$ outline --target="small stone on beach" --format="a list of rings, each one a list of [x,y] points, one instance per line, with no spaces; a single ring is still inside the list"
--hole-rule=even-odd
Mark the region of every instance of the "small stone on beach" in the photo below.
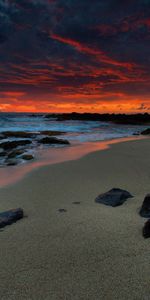
[[[65,209],[58,209],[58,210],[60,213],[67,212],[67,210]]]
[[[150,236],[150,218],[145,224],[143,230],[143,234],[144,238],[149,238]]]
[[[128,191],[117,188],[113,188],[107,192],[99,195],[95,200],[96,203],[100,203],[114,207],[121,205],[129,198],[131,198],[133,197]]]

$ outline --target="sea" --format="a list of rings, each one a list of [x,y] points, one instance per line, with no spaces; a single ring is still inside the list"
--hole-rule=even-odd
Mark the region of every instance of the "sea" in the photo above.
[[[138,133],[147,128],[147,126],[127,125],[120,125],[114,124],[110,122],[90,121],[79,121],[75,120],[63,121],[58,121],[54,118],[45,118],[45,114],[40,114],[18,113],[0,113],[0,133],[4,131],[19,131],[38,132],[48,130],[61,131],[66,133],[65,136],[71,143],[74,142],[82,143],[99,141],[108,140],[119,138],[132,136],[133,134]]]

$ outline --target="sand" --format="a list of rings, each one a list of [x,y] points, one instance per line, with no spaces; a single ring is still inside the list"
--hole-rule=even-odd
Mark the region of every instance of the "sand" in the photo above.
[[[16,184],[0,189],[0,211],[12,208],[20,207],[24,208],[27,217],[13,225],[5,227],[0,233],[0,300],[10,299],[15,300],[88,300],[115,299],[150,300],[150,239],[142,238],[142,228],[145,220],[137,214],[145,195],[150,191],[150,138],[142,140],[126,142],[112,145],[109,149],[88,154],[80,159],[44,167],[32,172]],[[114,187],[124,188],[134,195],[134,198],[128,200],[121,206],[114,208],[95,203],[94,200],[97,195]],[[59,212],[58,209],[65,209],[67,212]],[[81,204],[72,204],[76,201]]]

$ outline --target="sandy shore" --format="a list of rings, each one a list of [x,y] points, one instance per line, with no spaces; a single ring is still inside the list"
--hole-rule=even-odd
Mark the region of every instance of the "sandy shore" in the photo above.
[[[6,227],[0,234],[0,299],[21,300],[109,300],[114,299],[125,300],[150,300],[150,239],[145,240],[142,236],[142,227],[145,221],[138,214],[138,210],[146,193],[150,192],[150,139],[133,141],[112,145],[110,149],[93,153],[74,161],[66,162],[41,168],[33,172],[16,184],[0,189],[0,211],[12,208],[20,207],[24,208],[27,217],[13,225]],[[120,207],[114,208],[94,203],[94,199],[97,195],[108,190],[113,187],[118,187],[126,189],[133,194],[134,198],[130,199]],[[61,213],[57,211],[63,207],[68,212]],[[74,201],[80,201],[78,205],[73,204]]]

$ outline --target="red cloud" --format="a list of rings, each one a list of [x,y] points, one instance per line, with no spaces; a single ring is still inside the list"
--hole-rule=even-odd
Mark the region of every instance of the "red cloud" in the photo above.
[[[98,49],[92,48],[81,43],[81,42],[68,38],[60,36],[56,34],[51,33],[50,36],[52,38],[56,40],[65,44],[67,44],[75,48],[79,51],[89,55],[95,56],[99,61],[104,63],[107,64],[121,67],[129,69],[133,68],[135,65],[135,64],[127,62],[120,62],[109,57],[102,51]]]

